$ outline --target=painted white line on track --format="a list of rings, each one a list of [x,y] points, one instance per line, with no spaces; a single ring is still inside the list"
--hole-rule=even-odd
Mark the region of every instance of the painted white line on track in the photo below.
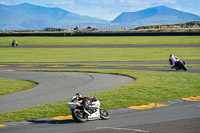
[[[147,131],[139,129],[134,129],[126,128],[122,128],[108,127],[96,127],[96,129],[106,129],[117,130],[130,131],[139,132],[144,133],[148,133],[151,131]]]

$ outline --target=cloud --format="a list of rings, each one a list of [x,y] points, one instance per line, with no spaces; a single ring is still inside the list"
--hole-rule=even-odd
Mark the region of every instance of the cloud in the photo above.
[[[157,4],[166,5],[176,5],[178,3],[174,0],[161,0],[157,2],[159,3]]]
[[[119,3],[124,3],[126,1],[124,0],[118,0]]]
[[[6,0],[1,0],[0,3],[0,4],[9,5],[14,5],[12,4],[16,2],[13,0],[8,1]]]
[[[55,2],[51,2],[45,5],[49,6],[60,7],[64,8],[62,7],[69,6],[74,6],[75,5],[74,1],[59,1]]]

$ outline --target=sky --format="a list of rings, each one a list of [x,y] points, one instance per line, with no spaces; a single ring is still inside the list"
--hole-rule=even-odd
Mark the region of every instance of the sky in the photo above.
[[[148,8],[162,5],[166,6],[186,12],[198,15],[200,16],[200,0],[0,0],[0,4],[11,5],[17,5],[25,2],[27,3],[48,7],[56,7],[75,13],[82,15],[86,15],[92,17],[98,18],[106,20],[112,20],[118,16],[123,12],[135,12],[144,9]]]

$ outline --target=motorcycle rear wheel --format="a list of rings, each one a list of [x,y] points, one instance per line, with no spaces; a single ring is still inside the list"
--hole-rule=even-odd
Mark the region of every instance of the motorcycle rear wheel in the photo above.
[[[75,109],[73,110],[72,111],[72,116],[75,121],[81,123],[85,122],[87,119],[87,117],[84,113],[83,111],[82,113],[80,109]]]
[[[177,70],[175,71],[179,71],[179,68],[178,67],[174,68]]]
[[[109,113],[105,110],[100,108],[100,117],[105,120],[109,119],[110,117]]]

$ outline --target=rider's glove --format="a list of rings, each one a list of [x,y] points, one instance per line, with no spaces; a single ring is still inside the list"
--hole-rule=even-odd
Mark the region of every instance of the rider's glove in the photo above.
[[[94,97],[93,96],[92,101],[96,101],[98,100]]]

